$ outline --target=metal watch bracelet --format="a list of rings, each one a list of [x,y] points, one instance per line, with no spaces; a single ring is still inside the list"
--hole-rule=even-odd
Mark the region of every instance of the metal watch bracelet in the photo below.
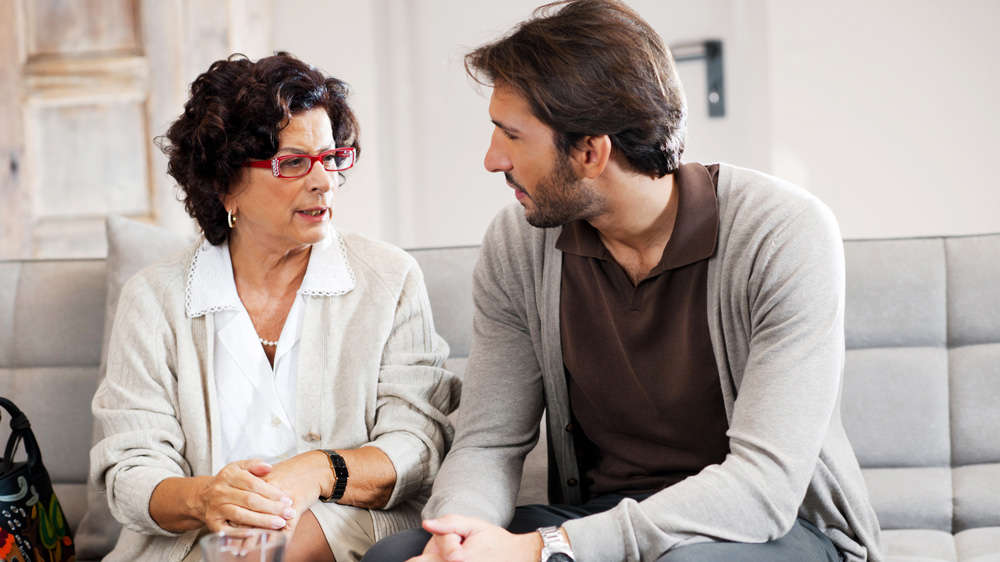
[[[543,542],[543,546],[541,553],[540,562],[575,562],[573,551],[558,527],[553,526],[551,527],[543,527],[538,529]]]

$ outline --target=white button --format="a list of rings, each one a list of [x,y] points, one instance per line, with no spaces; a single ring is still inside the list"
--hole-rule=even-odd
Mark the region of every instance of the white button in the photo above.
[[[280,461],[283,461],[288,459],[290,457],[286,454],[283,454],[278,457],[279,462]]]
[[[272,418],[271,423],[272,426],[277,427],[281,425],[281,419],[276,416]]]

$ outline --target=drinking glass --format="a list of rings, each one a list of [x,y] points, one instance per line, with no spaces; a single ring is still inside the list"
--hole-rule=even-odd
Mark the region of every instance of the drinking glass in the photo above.
[[[200,539],[202,554],[205,562],[283,562],[286,545],[286,538],[283,532],[259,529],[234,529],[213,534],[207,535]]]

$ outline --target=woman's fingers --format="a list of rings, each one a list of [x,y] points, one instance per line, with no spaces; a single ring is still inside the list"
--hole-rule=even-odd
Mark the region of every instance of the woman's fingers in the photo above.
[[[223,468],[219,474],[229,486],[236,489],[245,490],[261,496],[275,502],[283,502],[291,506],[291,499],[288,494],[276,486],[271,484],[263,478],[273,471],[273,466],[257,459],[238,461]]]
[[[272,472],[273,466],[263,461],[255,459],[248,461],[246,468],[249,472],[255,476],[262,478],[266,476]]]
[[[237,504],[256,512],[272,514],[287,519],[291,519],[297,516],[296,510],[292,506],[292,500],[284,495],[277,501],[268,498],[254,491],[246,491],[242,493],[242,501],[236,501]]]
[[[285,527],[287,521],[295,518],[298,514],[292,506],[292,500],[285,492],[254,474],[269,474],[272,469],[270,465],[258,460],[237,461],[226,466],[209,482],[205,495],[205,508],[206,522],[213,531],[223,528],[227,520],[234,524],[271,529],[280,529]]]
[[[253,510],[234,504],[223,504],[217,506],[209,512],[207,524],[210,530],[214,532],[236,528],[250,527],[277,530],[284,529],[288,523],[285,518]]]

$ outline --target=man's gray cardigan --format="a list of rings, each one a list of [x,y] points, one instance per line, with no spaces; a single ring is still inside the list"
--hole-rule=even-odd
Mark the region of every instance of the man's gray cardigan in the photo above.
[[[847,561],[881,560],[879,527],[856,459],[841,424],[839,402],[845,347],[843,326],[845,276],[842,241],[833,215],[823,204],[800,188],[753,171],[721,164],[717,189],[720,217],[717,246],[708,268],[708,320],[729,422],[730,453],[725,460],[638,503],[629,499],[607,512],[567,522],[564,526],[579,561],[653,560],[677,546],[709,540],[761,543],[784,535],[799,516],[812,522],[831,539]],[[530,227],[517,204],[499,213],[486,234],[474,279],[474,338],[465,377],[455,445],[442,466],[424,517],[461,512],[505,526],[511,519],[524,459],[538,438],[538,425],[544,409],[557,482],[550,481],[550,494],[572,504],[582,502],[572,434],[565,429],[571,418],[560,341],[561,252],[554,247],[561,230]]]

